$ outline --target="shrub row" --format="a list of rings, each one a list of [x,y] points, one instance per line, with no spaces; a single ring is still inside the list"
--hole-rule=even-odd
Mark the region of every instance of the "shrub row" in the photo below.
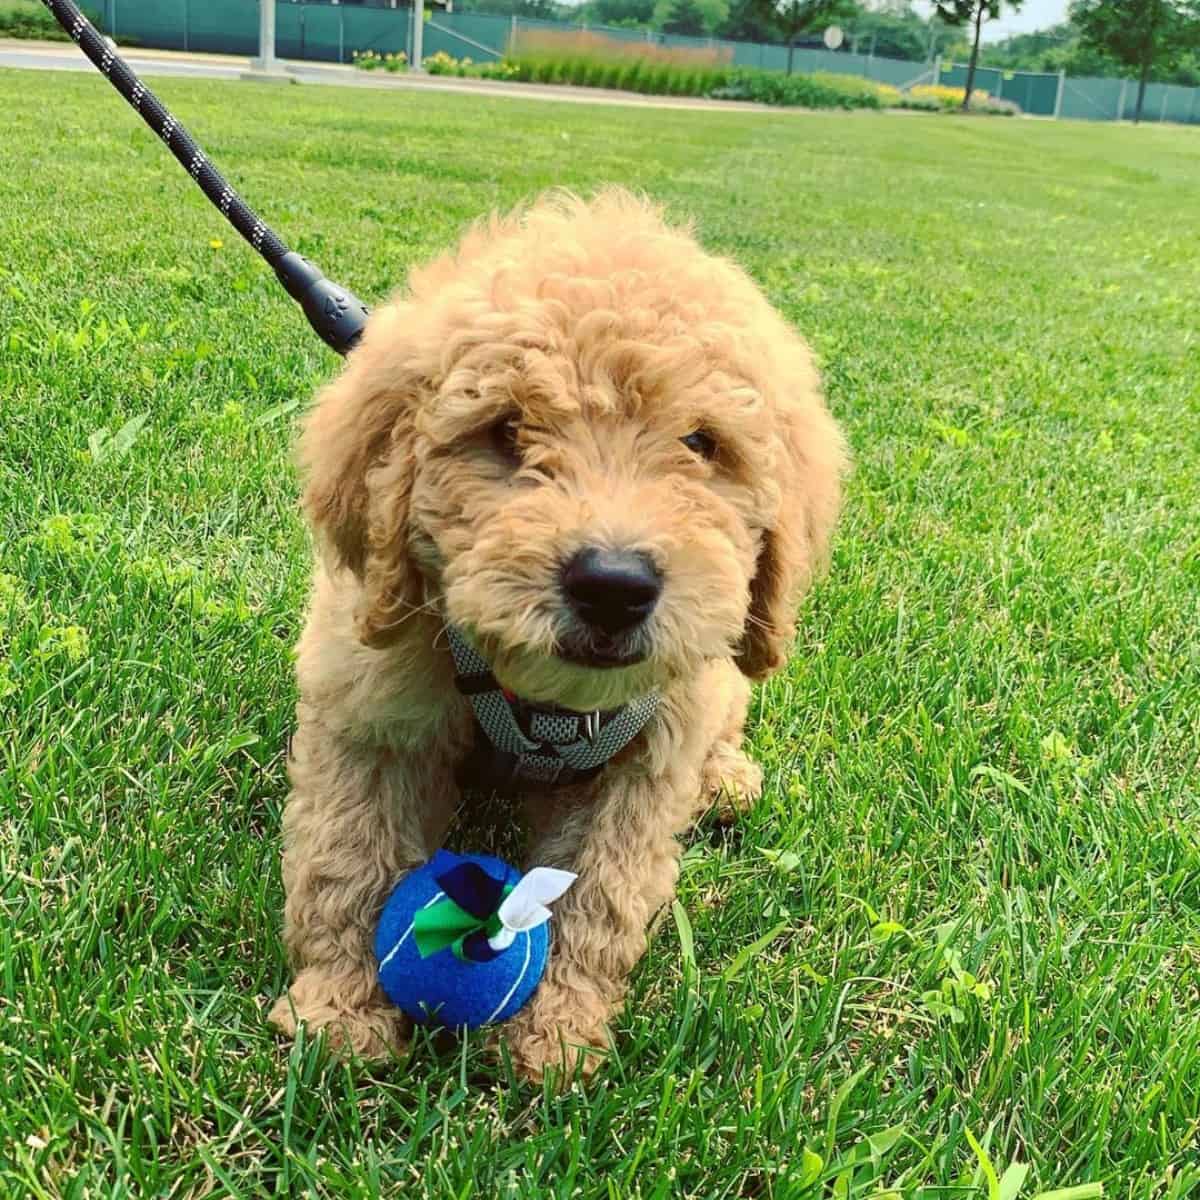
[[[46,8],[35,0],[0,0],[0,37],[65,41],[70,39]]]
[[[914,86],[906,93],[900,106],[950,112],[961,110],[965,88],[938,84]],[[969,112],[996,115],[1014,115],[1020,112],[1019,106],[1013,103],[991,95],[984,89],[974,89],[969,108]]]
[[[688,67],[636,57],[622,61],[611,61],[583,56],[554,57],[539,55],[524,56],[519,51],[502,62],[484,68],[482,73],[488,77],[530,82],[616,89],[647,94],[693,96],[705,96],[728,83],[734,73],[725,67]]]
[[[499,63],[486,65],[477,72],[485,78],[615,89],[646,94],[691,96],[750,101],[772,105],[820,108],[884,108],[895,101],[886,93],[899,93],[858,77],[819,73],[787,75],[749,68],[684,66],[638,58],[613,61],[582,56],[556,58],[540,54],[525,56],[518,50]]]
[[[963,89],[944,87],[918,87],[905,91],[859,77],[826,73],[792,74],[687,61],[673,61],[647,54],[624,55],[586,52],[551,54],[540,46],[526,49],[520,44],[499,62],[476,64],[469,58],[457,60],[441,50],[423,61],[429,74],[612,89],[658,95],[702,97],[755,102],[769,105],[813,108],[878,109],[893,107],[950,112],[961,106]],[[354,54],[355,63],[362,69],[404,70],[406,65],[403,55],[381,56],[367,52]],[[971,103],[971,112],[1011,115],[1020,110],[1013,104],[976,91]]]
[[[731,73],[730,82],[708,93],[715,98],[745,100],[772,105],[817,108],[884,108],[885,101],[879,85],[856,77],[821,73],[792,75],[749,69],[739,69]]]

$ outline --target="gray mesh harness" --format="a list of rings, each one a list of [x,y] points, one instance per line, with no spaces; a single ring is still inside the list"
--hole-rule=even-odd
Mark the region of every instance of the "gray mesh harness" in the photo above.
[[[592,778],[639,733],[657,709],[659,697],[652,693],[615,710],[580,713],[556,706],[535,705],[507,693],[493,675],[489,664],[456,628],[446,629],[456,671],[456,687],[470,702],[477,722],[475,746],[460,772],[460,784],[482,790],[504,791],[549,789]]]

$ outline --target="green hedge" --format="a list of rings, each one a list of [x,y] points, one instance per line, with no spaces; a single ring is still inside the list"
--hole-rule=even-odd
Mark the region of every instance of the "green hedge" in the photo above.
[[[656,62],[642,57],[618,59],[581,54],[522,53],[519,49],[498,63],[476,64],[469,59],[457,60],[441,51],[424,62],[430,74],[623,90],[646,94],[702,97],[806,108],[878,109],[897,107],[936,111],[942,107],[936,98],[917,96],[855,76],[821,73],[791,75],[755,69]],[[971,105],[973,111],[1008,115],[1019,110],[1004,102],[989,101]],[[385,64],[376,57],[355,55],[357,65],[368,70]],[[404,69],[398,64],[389,64],[389,68]]]
[[[587,56],[550,56],[543,53],[524,55],[518,54],[499,63],[486,65],[479,72],[483,77],[521,82],[530,82],[614,89],[650,94],[690,96],[704,96],[728,82],[732,74],[728,68],[707,68],[648,62],[639,58],[613,61]]]
[[[68,41],[69,37],[46,8],[35,0],[0,0],[0,37]]]
[[[618,89],[646,94],[708,97],[751,101],[773,105],[821,108],[886,108],[884,95],[875,83],[855,77],[826,74],[792,75],[744,68],[679,66],[635,60],[611,62],[583,56],[552,57],[541,54],[525,57],[518,53],[502,62],[483,66],[478,73],[486,78],[516,81]]]
[[[715,98],[743,100],[773,105],[818,108],[884,108],[885,104],[879,88],[870,81],[856,77],[820,73],[787,75],[775,72],[741,69],[732,72],[728,82],[709,93]]]

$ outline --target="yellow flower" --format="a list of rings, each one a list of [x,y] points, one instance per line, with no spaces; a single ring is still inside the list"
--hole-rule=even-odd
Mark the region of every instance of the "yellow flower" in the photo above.
[[[910,94],[916,97],[934,99],[946,105],[961,104],[965,95],[965,88],[945,85],[918,85],[910,89]],[[980,100],[987,100],[989,93],[981,89],[974,89],[973,97]]]

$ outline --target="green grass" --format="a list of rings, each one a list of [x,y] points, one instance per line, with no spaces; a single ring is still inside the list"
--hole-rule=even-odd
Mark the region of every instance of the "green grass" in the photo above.
[[[82,75],[0,74],[0,406],[0,1196],[118,1196],[741,1197],[1005,1196],[1019,1171],[992,1188],[968,1139],[979,1141],[997,1177],[1014,1161],[1030,1165],[1021,1193],[1101,1181],[1109,1197],[1183,1197],[1200,1191],[1200,638],[1200,360],[1195,283],[1200,274],[1200,144],[1192,130],[886,117],[714,115],[349,90],[163,81],[161,91],[250,198],[329,273],[375,301],[476,215],[550,185],[621,181],[658,194],[715,249],[741,260],[814,344],[858,461],[831,575],[809,603],[793,667],[759,693],[751,737],[769,777],[763,804],[733,832],[698,831],[686,849],[679,899],[638,969],[615,1055],[592,1093],[542,1096],[491,1064],[480,1036],[450,1046],[421,1038],[403,1069],[367,1071],[278,1043],[263,1020],[286,975],[279,937],[278,831],[293,698],[289,656],[305,597],[307,553],[288,456],[298,405],[337,367],[272,280],[104,82]]]

